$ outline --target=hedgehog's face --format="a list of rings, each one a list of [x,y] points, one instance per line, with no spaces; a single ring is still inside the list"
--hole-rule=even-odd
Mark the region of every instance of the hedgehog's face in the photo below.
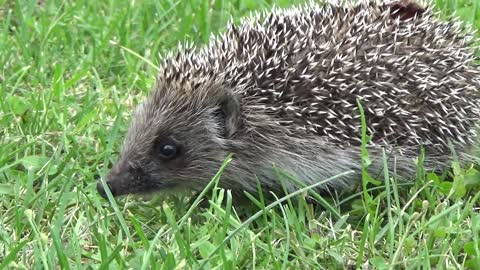
[[[110,190],[114,196],[135,193],[143,193],[175,188],[199,189],[204,187],[217,172],[229,151],[229,141],[227,137],[235,133],[238,105],[228,98],[202,100],[198,103],[193,104],[184,99],[176,103],[168,97],[157,98],[154,97],[138,108],[130,128],[125,139],[118,162],[109,173],[106,180]],[[105,192],[101,183],[97,185],[100,195],[105,196]]]

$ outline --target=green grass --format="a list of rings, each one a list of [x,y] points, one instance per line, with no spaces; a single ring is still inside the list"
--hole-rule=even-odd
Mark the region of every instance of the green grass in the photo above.
[[[305,201],[305,191],[269,205],[261,200],[248,207],[233,208],[231,192],[214,188],[204,192],[211,200],[205,208],[191,206],[186,197],[178,196],[165,199],[158,195],[145,202],[129,196],[112,204],[98,197],[95,187],[96,182],[114,161],[134,105],[140,102],[152,86],[156,70],[128,49],[158,65],[161,55],[187,40],[204,44],[211,33],[221,31],[230,17],[238,18],[252,10],[266,9],[273,4],[287,6],[300,1],[204,0],[87,1],[24,1],[0,0],[0,76],[0,268],[19,269],[199,269],[238,269],[342,269],[347,266],[355,267],[409,269],[480,269],[480,255],[479,172],[471,167],[461,168],[454,162],[453,181],[444,180],[443,176],[422,173],[421,157],[418,163],[418,180],[404,188],[389,180],[378,186],[370,184],[371,189],[337,200],[326,199],[330,207],[323,208]],[[480,5],[478,1],[438,0],[440,9],[447,14],[454,12],[480,30]],[[390,179],[387,172],[381,180]]]

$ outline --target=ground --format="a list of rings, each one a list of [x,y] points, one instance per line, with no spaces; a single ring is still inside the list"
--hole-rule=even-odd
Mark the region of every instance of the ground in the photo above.
[[[473,166],[454,164],[449,177],[427,173],[424,177],[420,157],[418,180],[403,186],[391,180],[349,196],[334,200],[327,198],[315,204],[305,200],[306,191],[286,198],[284,203],[252,202],[248,207],[232,208],[230,192],[217,189],[206,190],[205,195],[210,201],[199,208],[185,195],[170,197],[159,195],[146,200],[130,197],[110,202],[99,197],[94,186],[114,161],[134,105],[141,101],[151,88],[158,63],[164,54],[186,40],[201,44],[207,42],[209,35],[223,30],[231,15],[235,20],[251,11],[267,9],[272,5],[289,6],[301,1],[276,0],[268,1],[242,0],[170,0],[50,1],[0,0],[0,88],[0,269],[192,269],[342,269],[346,267],[372,269],[465,269],[480,269],[479,172]],[[445,20],[454,12],[465,22],[480,28],[480,2],[476,0],[436,0]]]

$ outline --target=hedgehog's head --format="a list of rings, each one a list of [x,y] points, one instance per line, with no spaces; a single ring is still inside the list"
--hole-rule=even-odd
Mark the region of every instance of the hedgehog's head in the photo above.
[[[190,189],[201,188],[213,177],[232,148],[233,138],[237,133],[240,122],[240,103],[231,90],[225,89],[222,85],[211,80],[193,83],[187,80],[171,80],[159,79],[156,89],[146,102],[138,106],[131,125],[126,136],[118,161],[105,179],[114,196],[135,193],[141,193],[157,191],[172,188],[186,188]],[[97,187],[100,193],[105,197],[103,186],[99,183]]]

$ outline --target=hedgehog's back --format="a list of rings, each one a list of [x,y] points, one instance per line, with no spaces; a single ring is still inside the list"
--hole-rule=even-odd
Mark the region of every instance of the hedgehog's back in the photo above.
[[[189,84],[189,89],[196,89],[199,84],[212,80],[219,81],[242,96],[242,107],[250,113],[249,117],[268,114],[279,124],[289,129],[293,133],[308,133],[326,137],[338,146],[359,145],[360,117],[357,100],[361,102],[365,111],[369,131],[373,136],[372,144],[409,146],[432,145],[445,151],[450,140],[459,145],[472,144],[476,137],[475,127],[480,115],[480,69],[472,46],[473,34],[464,29],[458,21],[444,22],[437,19],[430,8],[425,10],[416,5],[377,5],[372,2],[357,6],[319,5],[314,4],[303,7],[284,10],[278,9],[268,13],[248,18],[239,25],[230,27],[227,32],[212,39],[209,45],[198,51],[189,51],[168,59],[164,65],[160,79],[167,83],[180,80],[182,85]]]
[[[480,117],[479,103],[480,73],[472,47],[472,34],[464,31],[459,22],[443,22],[435,18],[431,10],[420,10],[411,17],[400,17],[388,7],[370,4],[350,8],[328,5],[323,7],[314,5],[304,9],[277,10],[265,17],[247,20],[241,26],[231,29],[205,53],[216,52],[218,69],[224,71],[227,83],[243,92],[247,105],[263,105],[263,110],[274,116],[280,123],[300,132],[309,132],[328,137],[338,145],[359,144],[360,116],[357,104],[358,97],[364,108],[370,133],[374,134],[373,142],[384,145],[434,145],[443,150],[447,147],[448,138],[459,144],[470,144],[476,136],[475,124]]]

